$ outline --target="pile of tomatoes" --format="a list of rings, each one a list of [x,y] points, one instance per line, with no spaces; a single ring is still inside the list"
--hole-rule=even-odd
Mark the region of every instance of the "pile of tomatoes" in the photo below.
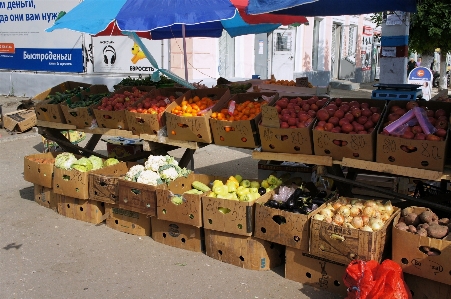
[[[153,97],[147,97],[142,101],[135,106],[127,108],[130,112],[148,114],[158,114],[164,112],[164,111],[169,104],[173,102],[176,98],[172,95],[168,97],[160,95],[157,96],[152,98]]]
[[[146,91],[141,91],[135,87],[133,87],[131,92],[129,91],[125,91],[122,93],[116,93],[109,97],[104,97],[101,102],[101,103],[96,109],[100,110],[111,111],[119,111],[124,110],[132,106],[141,98],[148,92]]]

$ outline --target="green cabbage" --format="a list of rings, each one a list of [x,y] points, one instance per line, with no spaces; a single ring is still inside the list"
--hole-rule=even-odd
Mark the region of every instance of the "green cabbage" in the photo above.
[[[55,165],[57,168],[66,169],[70,169],[73,163],[77,161],[77,158],[71,153],[66,152],[64,153],[58,154],[55,159]]]
[[[81,172],[85,172],[89,171],[93,169],[93,165],[91,161],[87,158],[83,157],[76,161],[72,166],[72,168],[77,170]]]
[[[109,158],[104,162],[104,166],[111,166],[119,163],[119,161],[115,158]]]
[[[92,170],[96,170],[102,168],[103,166],[103,162],[101,158],[93,155],[92,155],[88,158],[91,162],[93,167],[92,166]]]

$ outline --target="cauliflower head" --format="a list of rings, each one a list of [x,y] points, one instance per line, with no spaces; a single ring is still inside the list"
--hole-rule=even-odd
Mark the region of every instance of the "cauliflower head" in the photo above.
[[[145,167],[141,165],[134,165],[136,166],[132,166],[126,174],[125,176],[125,180],[136,182],[141,172],[145,171]]]
[[[142,171],[137,179],[137,182],[140,183],[155,186],[157,186],[159,181],[160,177],[156,172],[149,170],[145,170],[143,171]]]
[[[154,171],[154,172],[158,171],[159,167],[160,167],[166,164],[166,157],[164,156],[152,156],[151,154],[145,163],[145,168],[148,170]]]

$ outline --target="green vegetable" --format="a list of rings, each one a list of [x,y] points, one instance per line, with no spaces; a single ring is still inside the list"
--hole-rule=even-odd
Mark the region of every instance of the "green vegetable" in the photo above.
[[[105,160],[104,164],[105,168],[107,166],[111,166],[119,163],[119,161],[115,158],[107,158],[109,159]]]
[[[183,193],[186,194],[196,194],[200,195],[204,193],[204,192],[201,191],[197,189],[193,189],[189,190]]]
[[[103,166],[103,162],[101,158],[93,155],[91,155],[88,159],[91,161],[92,165],[92,170],[96,170],[102,168]]]
[[[193,183],[192,181],[192,187],[198,190],[205,192],[207,192],[211,190],[212,189],[208,187],[208,186],[203,183],[198,181],[194,181]]]
[[[237,183],[242,183],[240,182],[244,179],[243,178],[241,175],[237,174],[236,176],[235,174],[235,179],[239,182]]]
[[[250,187],[253,188],[257,188],[257,190],[260,186],[260,183],[257,181],[251,181],[250,183]]]
[[[55,167],[63,169],[70,169],[73,163],[77,161],[77,159],[72,153],[68,153],[66,152],[64,153],[58,154],[55,159]]]
[[[81,172],[86,172],[92,170],[93,166],[91,162],[88,158],[82,157],[74,163],[72,164],[72,168],[77,170]]]
[[[183,204],[183,198],[180,196],[177,195],[171,198],[171,202],[176,205],[180,205]]]
[[[251,185],[249,180],[242,180],[240,184],[240,186],[245,186],[243,187],[249,188],[250,186]]]

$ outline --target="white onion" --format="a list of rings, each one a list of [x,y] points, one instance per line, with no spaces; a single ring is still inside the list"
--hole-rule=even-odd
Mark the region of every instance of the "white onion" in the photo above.
[[[352,226],[358,229],[362,227],[363,227],[363,221],[362,217],[356,216],[358,217],[353,217],[352,221],[351,222]]]
[[[335,214],[333,217],[332,222],[337,225],[342,226],[344,222],[344,217],[340,214]]]
[[[375,210],[373,214],[373,217],[376,218],[381,219],[382,214],[379,210]]]
[[[394,210],[393,205],[392,207],[391,201],[387,201],[384,205],[385,211],[387,213],[391,216],[393,214]]]
[[[383,225],[381,222],[374,222],[371,226],[371,227],[373,231],[377,231],[381,229]]]
[[[361,228],[362,231],[373,232],[373,229],[367,225]]]
[[[376,205],[377,209],[378,210],[382,212],[385,210],[385,207],[382,202],[378,201]]]
[[[376,202],[373,200],[367,200],[366,202],[365,200],[364,206],[367,207],[372,207],[376,206]]]
[[[340,207],[338,211],[342,216],[346,217],[350,216],[350,207],[348,205],[344,205]]]
[[[386,212],[384,212],[384,214],[383,212],[380,219],[384,222],[386,221],[390,218],[390,214]]]
[[[362,211],[364,208],[364,204],[362,202],[358,202],[354,204],[354,206],[360,208]]]
[[[326,216],[324,220],[328,223],[330,223],[328,224],[332,223],[332,217]]]
[[[372,217],[374,213],[374,208],[370,206],[366,206],[363,210],[362,214],[365,216]]]
[[[331,209],[328,209],[327,207],[323,209],[318,213],[325,216],[326,217],[332,217],[334,214]]]
[[[363,223],[364,225],[368,225],[369,221],[369,217],[364,215],[362,217]]]
[[[333,206],[334,210],[338,210],[340,207],[341,209],[342,203],[337,200],[338,201],[336,201],[332,203],[332,208]]]
[[[371,217],[369,220],[369,226],[371,226],[375,223],[377,222],[381,224],[383,224],[382,220],[379,218]]]
[[[340,197],[338,200],[342,205],[346,205],[350,203],[350,200],[348,198],[344,197]]]
[[[348,228],[355,229],[355,227],[350,223],[344,223],[343,227]]]
[[[325,218],[325,216],[320,214],[315,214],[313,218],[316,220],[323,221]]]
[[[357,205],[355,204],[360,203],[362,202],[358,199],[352,199],[351,201],[351,205]]]
[[[343,222],[347,223],[351,223],[351,222],[353,218],[352,216],[347,216],[346,218],[345,216],[345,221]]]
[[[350,209],[350,215],[354,217],[356,216],[360,216],[361,210],[360,208],[356,206],[352,206]]]

